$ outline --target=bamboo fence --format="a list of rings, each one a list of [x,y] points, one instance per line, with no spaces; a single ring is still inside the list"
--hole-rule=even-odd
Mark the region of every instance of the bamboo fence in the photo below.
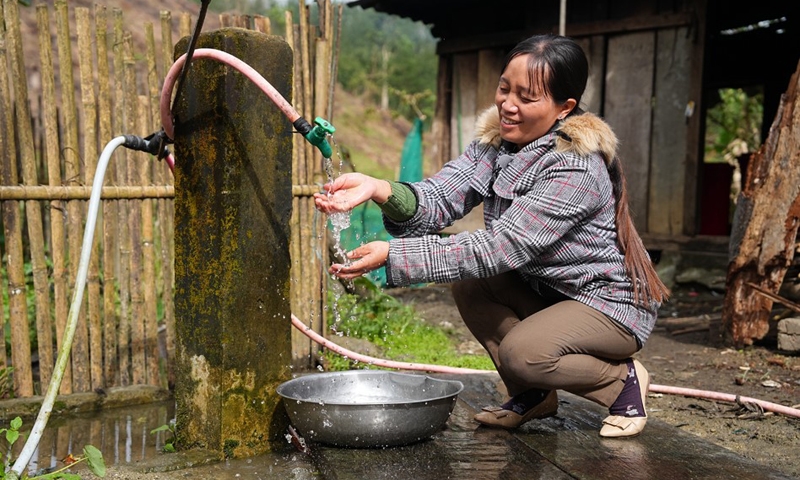
[[[10,333],[6,348],[0,348],[0,378],[13,378],[13,385],[0,385],[0,394],[27,397],[43,393],[51,379],[57,351],[61,346],[81,253],[87,205],[99,155],[106,143],[119,134],[131,133],[143,136],[160,129],[159,100],[164,75],[173,62],[174,33],[180,38],[192,34],[192,17],[182,13],[160,12],[160,45],[156,45],[154,24],[127,25],[122,10],[98,4],[93,8],[70,8],[66,0],[35,6],[38,38],[23,37],[17,0],[0,0],[0,137],[0,223],[3,229],[2,258],[5,295],[0,296],[5,331]],[[63,394],[87,392],[115,386],[154,385],[169,389],[174,382],[175,320],[173,301],[173,177],[165,164],[144,153],[117,149],[108,165],[84,298],[69,365],[59,391]],[[311,195],[324,180],[321,154],[296,134],[293,155],[293,212],[291,220],[291,309],[319,334],[324,331],[327,252],[324,217],[315,211]],[[287,10],[285,38],[294,51],[295,65],[293,105],[308,120],[320,115],[331,121],[335,63],[333,20],[336,13],[329,0],[318,0],[319,25],[310,25],[310,7],[302,4],[297,24]],[[268,17],[222,14],[221,26],[248,28],[272,34]],[[293,334],[294,364],[311,367],[319,350],[303,335]],[[146,52],[135,52],[130,28],[144,30]],[[22,42],[39,42],[39,59],[24,58]],[[41,76],[36,93],[29,93],[29,75],[35,66]]]

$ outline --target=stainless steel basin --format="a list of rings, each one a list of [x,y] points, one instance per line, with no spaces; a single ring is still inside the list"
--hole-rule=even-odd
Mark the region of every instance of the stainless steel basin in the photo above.
[[[371,448],[404,445],[426,439],[443,428],[455,405],[458,394],[464,389],[460,381],[436,379],[426,375],[374,370],[352,370],[342,372],[314,373],[295,378],[280,385],[276,391],[282,398],[292,425],[305,440],[343,447]]]

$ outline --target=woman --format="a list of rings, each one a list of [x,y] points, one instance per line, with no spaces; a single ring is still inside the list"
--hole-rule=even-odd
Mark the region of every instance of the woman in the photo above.
[[[425,282],[452,283],[453,296],[467,326],[490,355],[511,397],[501,406],[484,408],[474,419],[490,427],[515,428],[532,419],[555,415],[558,407],[556,390],[563,389],[610,408],[599,434],[607,438],[639,435],[646,422],[645,400],[650,378],[645,368],[631,356],[643,346],[654,326],[658,307],[670,293],[658,277],[630,218],[623,169],[616,155],[617,140],[611,129],[599,118],[578,108],[588,78],[588,62],[581,48],[567,36],[536,35],[521,42],[508,54],[495,95],[495,106],[483,113],[477,123],[477,137],[460,156],[431,178],[410,185],[384,181],[356,173],[343,175],[324,187],[327,192],[315,195],[316,208],[328,214],[347,211],[370,199],[382,206],[386,229],[395,239],[368,243],[348,253],[348,264],[332,264],[330,273],[348,280],[385,265],[388,285],[399,286]],[[444,237],[435,234],[482,203],[486,229]]]

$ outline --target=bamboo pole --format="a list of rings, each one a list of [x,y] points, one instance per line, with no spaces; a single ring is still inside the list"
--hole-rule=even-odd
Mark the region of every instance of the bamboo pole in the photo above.
[[[191,21],[191,16],[185,12],[181,12],[179,20],[179,34],[181,38],[186,37],[191,35],[192,26]]]
[[[97,106],[94,88],[94,68],[89,8],[78,7],[75,11],[78,41],[79,65],[83,119],[82,123],[84,131],[84,167],[86,182],[90,184],[94,180],[97,164],[98,153],[97,142]],[[90,371],[91,390],[105,387],[103,372],[102,317],[102,307],[99,268],[100,250],[99,235],[95,232],[87,277]]]
[[[300,293],[299,288],[302,269],[299,229],[299,198],[292,197],[292,211],[290,219],[290,309],[300,315]],[[299,106],[298,101],[299,87],[301,83],[300,76],[296,74],[299,63],[299,55],[296,38],[294,34],[294,25],[291,11],[287,10],[285,14],[285,38],[293,53],[293,89],[291,101],[296,110]],[[292,358],[294,363],[305,355],[303,346],[308,342],[307,337],[294,328],[291,333],[292,339]],[[300,182],[298,177],[301,140],[298,135],[293,135],[292,162],[292,184],[296,185]]]
[[[118,207],[118,273],[120,312],[117,333],[119,385],[126,386],[131,385],[130,358],[130,304],[131,300],[130,285],[130,259],[129,206],[130,200],[120,200]],[[123,50],[124,36],[122,10],[114,9],[114,70],[116,74],[115,89],[115,114],[117,121],[115,128],[117,133],[127,132],[130,119],[126,117],[125,100],[124,55]],[[128,152],[124,149],[118,149],[119,153],[117,158],[116,179],[118,185],[128,185],[127,174]]]
[[[310,239],[312,234],[311,217],[307,201],[302,198],[299,202],[299,228],[301,256],[303,266],[299,286],[301,307],[300,311],[311,329],[319,333],[319,326],[313,315],[314,300],[311,294],[314,288],[315,282],[313,266],[306,261],[312,253]],[[302,99],[302,114],[306,119],[311,118],[313,106],[313,97],[311,71],[309,39],[310,35],[309,16],[309,7],[304,4],[299,12],[299,31],[302,89],[298,94]],[[307,142],[302,142],[301,147],[303,153],[299,165],[299,177],[303,183],[309,183],[312,179],[308,164],[314,153]],[[306,367],[314,367],[313,344],[309,341],[304,344],[303,354]]]
[[[7,158],[13,150],[6,146],[6,139],[10,133],[7,129],[5,118],[11,110],[10,106],[11,102],[8,98],[9,89],[7,75],[0,74],[0,112],[0,180],[2,180],[6,169],[4,165],[12,163]],[[0,0],[0,61],[6,66],[5,18],[3,2]],[[5,349],[0,354],[0,372],[4,372],[7,367],[7,359]],[[0,215],[3,215],[4,211],[5,203],[11,204],[13,202],[0,202]],[[0,294],[0,309],[4,310],[4,296]],[[0,322],[0,327],[5,332],[5,316]],[[0,260],[3,256],[2,251],[0,251]],[[4,288],[1,283],[0,288]]]
[[[317,39],[315,55],[314,96],[315,111],[323,115],[331,111],[331,99],[330,95],[332,74],[333,30],[333,11],[330,0],[318,0],[319,10],[320,32],[321,36]],[[314,227],[310,241],[313,264],[313,275],[314,283],[312,292],[314,314],[318,319],[318,327],[316,331],[322,333],[326,332],[325,303],[327,276],[327,237],[326,233],[327,217],[315,210],[313,197],[306,200],[312,216],[311,221]],[[331,162],[333,159],[324,159],[317,150],[313,150],[312,163],[308,171],[313,175],[306,183],[313,183],[324,180],[323,169],[323,162]],[[316,354],[321,350],[318,346]]]
[[[299,13],[299,26],[300,54],[301,90],[297,92],[296,96],[300,101],[299,105],[295,107],[305,119],[311,118],[312,98],[312,85],[310,61],[309,36],[309,6],[302,4]],[[307,159],[305,155],[301,160],[299,167],[298,175],[303,183],[309,183],[310,178],[307,169]],[[307,144],[303,141],[302,145],[305,152],[308,152]]]
[[[56,0],[57,41],[61,83],[64,136],[62,153],[65,160],[65,179],[67,184],[81,185],[83,183],[80,168],[80,157],[78,137],[78,127],[75,88],[72,69],[72,51],[69,26],[68,8],[66,0]],[[88,331],[85,312],[81,311],[75,334],[75,339],[71,353],[73,372],[73,390],[77,392],[90,391],[91,387],[89,366]],[[74,291],[74,283],[77,273],[83,233],[82,228],[82,204],[76,201],[72,201],[67,204],[68,222],[69,264],[71,290]]]
[[[139,201],[128,201],[128,213],[130,256],[130,284],[131,314],[130,318],[131,332],[130,342],[131,346],[131,357],[132,385],[146,384],[144,349],[145,336],[144,325],[144,308],[143,287],[141,283],[142,273],[142,240],[141,219],[142,209]],[[132,37],[130,32],[125,32],[124,41],[124,67],[125,89],[124,99],[126,116],[129,128],[134,131],[139,130],[138,119],[138,101],[136,76],[132,45]],[[133,183],[139,180],[139,175],[142,152],[132,152],[129,156],[127,178],[129,183]]]
[[[21,33],[19,27],[19,14],[16,2],[6,2],[5,7],[5,14],[7,21],[8,56],[10,61],[13,88],[15,96],[17,137],[18,137],[17,151],[20,157],[23,181],[30,184],[37,184],[30,106],[28,99],[27,80],[23,58]],[[25,208],[27,222],[37,310],[36,316],[37,332],[48,321],[45,315],[49,316],[49,284],[47,276],[47,267],[44,257],[44,242],[42,229],[40,205],[38,201],[26,201]],[[30,396],[34,393],[31,363],[31,351],[28,321],[26,316],[11,318],[11,356],[14,369],[14,381],[16,396]],[[45,308],[44,312],[37,311]]]
[[[341,35],[343,20],[344,5],[340,3],[338,6],[337,26],[335,36],[335,38],[332,38],[333,46],[331,60],[331,80],[329,90],[329,103],[327,115],[328,120],[333,122],[333,118],[335,95],[335,91],[338,75],[338,67],[339,55],[341,44]]]
[[[18,202],[2,202],[3,223],[4,231],[9,305],[9,315],[7,319],[3,316],[2,327],[5,332],[7,322],[13,323],[15,318],[26,318],[26,285],[24,271],[22,236],[22,228]],[[0,101],[3,107],[0,111],[3,133],[0,137],[0,178],[4,184],[17,184],[16,159],[14,153],[16,149],[14,122],[9,80],[4,71],[0,76]],[[6,48],[5,13],[5,3],[12,0],[3,0],[3,8],[0,12],[0,52],[2,56],[3,65],[6,65],[8,52]],[[0,358],[2,362],[0,368],[8,369],[8,360],[5,348],[0,350]]]
[[[46,200],[50,201],[65,200],[90,200],[92,189],[90,185],[70,186],[49,186],[39,185],[35,186],[17,185],[15,186],[0,186],[0,200]],[[148,199],[168,199],[174,197],[174,187],[170,185],[131,185],[127,186],[105,186],[101,192],[101,198],[106,200],[135,199],[139,200]]]
[[[53,189],[61,185],[61,161],[59,149],[59,139],[58,122],[56,106],[55,81],[50,30],[49,8],[44,3],[37,6],[37,21],[39,36],[43,107],[42,111],[45,135],[45,147],[48,169],[48,183]],[[65,249],[65,205],[62,199],[50,199],[51,258],[53,273],[56,343],[60,351],[68,312],[68,288]],[[71,393],[72,377],[71,365],[67,363],[60,389],[61,393]],[[53,355],[51,351],[48,372],[52,375]],[[43,378],[41,383],[43,391],[48,383]],[[40,356],[40,370],[44,363]]]
[[[142,314],[137,322],[141,335],[143,370],[143,377],[137,384],[159,385],[158,344],[158,330],[156,301],[154,236],[153,219],[153,207],[151,199],[141,199],[139,223],[140,221],[141,239],[140,245]],[[149,115],[149,99],[142,94],[139,98],[138,131],[149,130],[147,127]],[[136,156],[145,164],[140,166],[138,181],[141,185],[149,185],[151,181],[150,169],[151,161],[147,154],[142,153]]]
[[[220,24],[221,28],[228,28],[233,26],[233,20],[230,13],[221,13],[219,16]]]
[[[142,213],[143,231],[143,243],[145,262],[144,279],[147,286],[145,290],[146,334],[147,383],[153,385],[167,387],[166,375],[160,375],[159,334],[159,322],[157,304],[159,286],[162,282],[158,281],[157,264],[157,232],[153,223],[157,208],[157,204],[150,200],[144,200]],[[160,77],[157,67],[154,28],[152,22],[146,22],[145,27],[147,78],[147,95],[143,100],[143,120],[145,131],[150,132],[161,121],[158,109],[160,97],[159,81]],[[155,157],[150,157],[142,171],[144,175],[140,184],[149,186],[155,183],[163,184],[162,170],[154,167],[162,166],[154,163]]]
[[[116,305],[117,299],[116,270],[117,241],[116,237],[118,210],[118,202],[105,200],[102,204],[103,282],[103,373],[104,384],[108,386],[115,385],[118,374],[117,343],[116,335],[117,325],[117,316]],[[107,142],[112,139],[111,100],[109,56],[108,45],[108,15],[106,6],[95,5],[95,25],[97,52],[99,131],[101,142]],[[110,161],[107,167],[104,185],[111,185],[116,175],[116,167],[114,162]],[[103,187],[102,198],[109,198],[106,194],[107,187]]]
[[[158,200],[159,230],[161,241],[162,272],[161,279],[163,290],[163,301],[164,321],[166,329],[167,369],[167,386],[173,386],[175,381],[174,367],[176,335],[174,309],[174,272],[173,268],[174,254],[173,231],[173,201],[164,199]],[[173,62],[172,23],[170,13],[161,11],[161,32],[164,72]],[[161,170],[164,185],[172,185],[173,175],[162,166]],[[163,71],[159,79],[164,77]]]
[[[271,21],[269,17],[265,17],[261,15],[254,16],[255,25],[254,26],[255,30],[267,34],[271,34]]]

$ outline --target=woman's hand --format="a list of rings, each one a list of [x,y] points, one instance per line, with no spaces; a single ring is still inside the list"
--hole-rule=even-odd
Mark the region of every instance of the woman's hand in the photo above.
[[[347,265],[333,263],[329,269],[329,273],[339,278],[350,280],[361,276],[382,266],[386,263],[389,252],[389,243],[385,241],[374,241],[361,246],[347,253],[346,255],[348,259],[353,260]]]
[[[357,206],[371,199],[379,203],[385,203],[391,194],[391,186],[387,181],[378,179],[359,173],[348,173],[340,176],[331,183],[325,184],[322,188],[328,193],[315,193],[314,196],[316,208],[326,214],[350,211]]]

